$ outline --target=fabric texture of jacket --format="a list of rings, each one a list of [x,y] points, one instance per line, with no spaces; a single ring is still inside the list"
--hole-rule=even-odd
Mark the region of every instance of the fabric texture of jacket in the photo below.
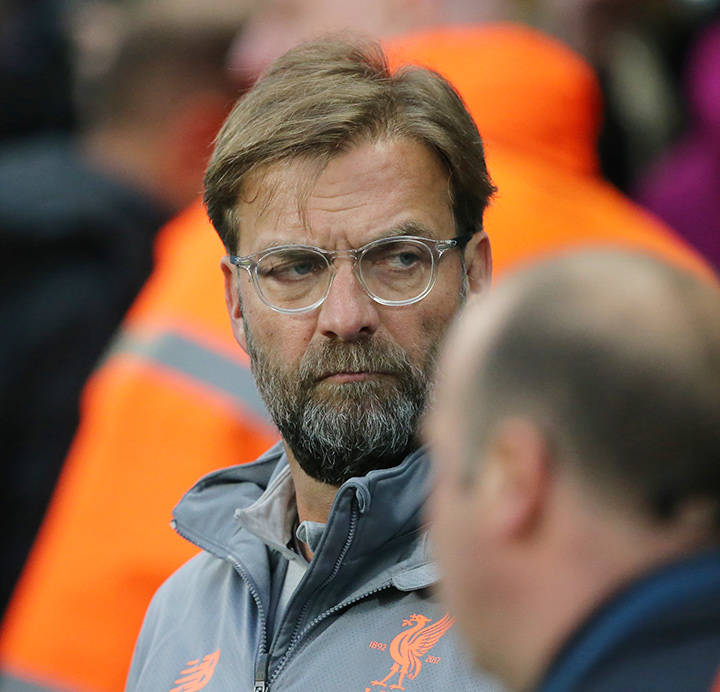
[[[334,691],[341,692],[399,689],[415,692],[443,689],[483,691],[499,689],[491,679],[473,670],[458,640],[453,617],[433,600],[431,590],[437,579],[420,516],[428,464],[424,451],[413,453],[400,466],[348,480],[338,491],[323,536],[303,578],[273,629],[267,625],[274,609],[272,602],[285,556],[294,559],[288,547],[259,538],[243,520],[242,508],[255,504],[269,485],[261,503],[289,470],[281,444],[252,464],[222,470],[205,478],[188,493],[175,510],[175,530],[205,550],[165,582],[151,604],[136,649],[127,685],[128,692],[159,692],[182,687],[197,671],[188,669],[205,662],[206,690]]]
[[[577,631],[557,657],[536,692],[710,692],[720,666],[720,551],[714,551],[663,567],[623,589],[595,612]]]

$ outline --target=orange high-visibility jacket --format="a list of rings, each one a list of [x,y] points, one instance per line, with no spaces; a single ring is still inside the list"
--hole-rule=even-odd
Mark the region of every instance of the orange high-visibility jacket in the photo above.
[[[86,388],[81,426],[48,516],[7,615],[0,639],[0,661],[6,675],[44,686],[91,692],[121,691],[134,642],[147,603],[158,584],[195,550],[167,529],[172,505],[199,476],[216,468],[253,459],[275,438],[253,388],[245,357],[233,340],[224,306],[222,280],[218,265],[223,248],[198,205],[173,222],[158,239],[158,266],[127,320],[116,345]],[[391,45],[394,53],[435,67],[455,83],[472,112],[487,143],[488,165],[500,192],[485,218],[497,274],[541,255],[586,245],[611,245],[648,250],[710,276],[709,266],[670,230],[636,206],[600,178],[595,143],[599,125],[600,93],[591,68],[569,49],[535,31],[509,24],[436,30],[397,40]]]
[[[138,298],[106,360],[87,384],[83,396],[81,425],[64,468],[51,506],[3,625],[2,664],[5,674],[49,688],[97,691],[122,690],[135,639],[151,595],[168,574],[198,551],[168,528],[172,506],[197,478],[216,467],[251,461],[278,439],[256,392],[245,355],[234,341],[225,307],[219,260],[224,252],[199,203],[160,232],[157,248],[158,260],[155,271]]]

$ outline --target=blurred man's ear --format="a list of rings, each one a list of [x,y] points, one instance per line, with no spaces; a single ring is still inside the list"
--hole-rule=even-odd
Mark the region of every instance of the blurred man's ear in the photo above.
[[[239,296],[238,277],[236,268],[227,256],[222,258],[221,263],[221,268],[224,280],[225,300],[232,327],[236,340],[243,350],[247,353],[248,351],[243,319],[242,307]]]
[[[468,288],[471,293],[481,293],[490,287],[492,272],[492,257],[489,239],[485,231],[478,231],[469,242],[465,249],[465,263],[468,280]]]
[[[535,424],[525,418],[509,418],[499,422],[491,439],[488,451],[482,462],[482,473],[477,483],[484,485],[482,502],[486,504],[488,511],[487,521],[491,522],[493,532],[497,538],[506,541],[524,540],[533,535],[543,515],[549,488],[550,459],[545,438]]]

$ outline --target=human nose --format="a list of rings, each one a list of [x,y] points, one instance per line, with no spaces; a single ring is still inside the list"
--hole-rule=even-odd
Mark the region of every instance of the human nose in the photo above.
[[[373,334],[377,329],[379,324],[379,316],[376,303],[367,294],[360,283],[355,271],[355,262],[349,257],[350,261],[335,262],[334,276],[327,297],[319,308],[318,321],[318,329],[327,338],[351,341]]]

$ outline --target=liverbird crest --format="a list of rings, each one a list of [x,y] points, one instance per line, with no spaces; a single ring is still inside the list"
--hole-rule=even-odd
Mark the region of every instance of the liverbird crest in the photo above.
[[[402,626],[411,628],[403,631],[394,638],[389,647],[394,662],[388,675],[381,680],[374,680],[370,685],[386,687],[391,679],[397,674],[398,678],[396,683],[389,685],[389,689],[405,690],[403,683],[405,679],[414,680],[420,673],[424,657],[455,622],[447,612],[444,617],[431,625],[431,619],[419,614],[414,614],[403,621]]]

